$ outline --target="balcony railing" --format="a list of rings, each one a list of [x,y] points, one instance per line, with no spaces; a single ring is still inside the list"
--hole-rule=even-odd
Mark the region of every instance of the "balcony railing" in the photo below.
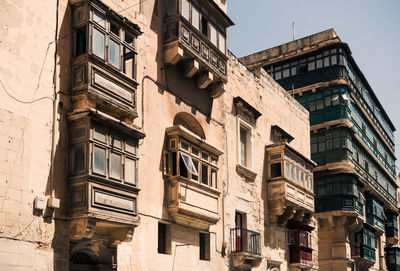
[[[352,243],[351,246],[351,256],[354,258],[362,258],[366,260],[374,262],[376,261],[376,257],[374,249],[371,248],[366,246],[359,243]]]
[[[261,255],[261,250],[260,233],[252,231],[247,229],[241,228],[233,228],[230,235],[231,237],[231,253],[238,253],[243,252],[255,255]]]

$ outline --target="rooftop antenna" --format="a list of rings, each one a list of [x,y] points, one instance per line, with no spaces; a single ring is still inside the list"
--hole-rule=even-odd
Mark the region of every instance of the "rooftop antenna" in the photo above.
[[[294,42],[295,39],[295,24],[293,20],[292,25],[292,36]]]

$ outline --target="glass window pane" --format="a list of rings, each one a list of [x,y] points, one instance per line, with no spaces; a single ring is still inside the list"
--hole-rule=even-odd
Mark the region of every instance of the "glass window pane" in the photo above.
[[[220,33],[218,33],[219,37],[219,46],[220,52],[221,50],[224,54],[226,50],[226,41],[224,36]]]
[[[181,13],[185,19],[189,20],[189,1],[187,0],[182,0],[182,9]]]
[[[336,65],[337,63],[337,56],[335,55],[333,56],[331,56],[331,61],[332,65]]]
[[[211,186],[216,189],[217,189],[217,171],[213,169],[211,171]]]
[[[208,185],[208,167],[209,166],[202,164],[201,171],[201,182],[204,184]]]
[[[325,106],[330,106],[331,104],[331,98],[329,97],[325,97]]]
[[[71,169],[73,173],[84,171],[84,167],[85,157],[84,146],[86,145],[80,144],[82,145],[75,146],[73,147],[72,156],[72,167]]]
[[[316,68],[322,68],[323,64],[322,59],[318,59],[320,60],[317,60],[316,64]]]
[[[95,28],[93,28],[93,33],[92,50],[94,54],[104,59],[105,55],[105,35],[99,31]]]
[[[193,165],[194,166],[197,173],[199,172],[199,161],[194,159],[192,159]],[[191,175],[193,176],[191,176],[193,180],[198,181],[198,177],[199,179],[198,175],[194,174]]]
[[[93,11],[93,21],[98,24],[102,26],[103,27],[105,27],[105,15],[95,9]]]
[[[215,27],[213,26],[215,25],[210,24],[210,39],[213,44],[217,46],[218,46],[217,41],[217,31]]]
[[[277,80],[281,79],[281,72],[276,72],[275,74],[275,78],[273,79]]]
[[[315,62],[313,61],[311,62],[309,62],[308,65],[308,70],[310,70],[310,71],[315,69]]]
[[[288,69],[284,69],[283,72],[283,78],[286,78],[290,76],[290,70]]]
[[[105,149],[94,146],[93,159],[93,172],[98,173],[105,174],[105,155],[106,151]]]
[[[247,156],[246,149],[246,144],[247,132],[244,128],[240,127],[240,163],[242,166],[246,166],[246,161],[247,159],[246,154]]]
[[[136,184],[136,161],[132,159],[128,158],[126,158],[125,161],[125,182],[131,184]]]
[[[118,68],[120,67],[120,48],[119,44],[114,41],[110,39],[109,50],[109,62],[113,65]]]
[[[135,53],[130,49],[124,46],[123,49],[123,73],[129,77],[131,78],[135,78]]]
[[[297,67],[292,67],[291,70],[291,75],[293,76],[297,74]]]
[[[330,64],[329,57],[325,57],[327,58],[324,58],[324,67],[328,67]]]
[[[193,6],[192,7],[192,24],[196,29],[200,30],[200,14],[198,10]]]
[[[193,164],[192,159],[188,156],[182,153],[181,154],[182,158],[185,164],[185,165],[190,173],[193,174],[197,175],[198,174],[196,169]]]
[[[121,159],[122,159],[121,155],[113,153],[111,153],[110,158],[110,177],[121,179],[121,171],[122,163]]]

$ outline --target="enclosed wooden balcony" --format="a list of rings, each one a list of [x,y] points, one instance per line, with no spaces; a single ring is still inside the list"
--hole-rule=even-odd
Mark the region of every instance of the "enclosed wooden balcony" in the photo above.
[[[385,229],[386,241],[389,246],[393,246],[398,244],[399,240],[398,227],[398,214],[393,212],[386,213]]]
[[[136,80],[136,60],[137,56],[136,45],[136,39],[141,33],[140,28],[99,1],[93,0],[77,0],[70,1],[72,10],[73,49],[71,63],[71,98],[74,112],[93,108],[98,109],[120,119],[131,119],[136,117],[136,91],[138,84]]]
[[[375,264],[376,260],[375,246],[376,244],[375,233],[375,229],[367,224],[364,224],[361,230],[355,234],[354,238],[351,242],[351,256],[354,260],[357,266],[363,270],[367,270]]]
[[[69,209],[70,231],[70,239],[75,240],[94,237],[105,240],[110,244],[117,244],[131,239],[135,227],[139,225],[139,219],[137,205],[137,200],[139,193],[139,189],[137,185],[137,177],[138,159],[137,152],[138,140],[144,137],[142,133],[132,128],[126,126],[102,114],[90,110],[76,114],[71,114],[68,119],[70,125],[69,172],[68,177],[70,194]]]
[[[250,268],[257,267],[260,263],[262,259],[261,254],[261,246],[260,233],[243,228],[234,228],[230,230],[231,257],[232,261],[234,267],[246,268]]]
[[[289,247],[289,264],[291,268],[300,269],[311,269],[313,266],[313,259],[312,255],[313,251],[313,241],[312,237],[311,232],[314,228],[302,223],[290,221],[286,230],[286,237],[287,243]],[[315,246],[318,244],[314,244]]]
[[[386,248],[387,262],[386,260],[387,266],[387,270],[390,271],[396,271],[400,270],[400,247],[388,247]]]
[[[203,230],[208,230],[209,226],[216,223],[220,218],[218,206],[218,202],[220,196],[218,180],[218,157],[223,153],[215,147],[209,144],[198,135],[180,125],[176,125],[166,129],[167,142],[164,157],[165,176],[168,183],[168,209],[171,217],[176,223],[193,227]]]
[[[305,157],[285,143],[277,144],[266,146],[268,169],[268,197],[270,212],[270,221],[284,225],[290,219],[309,220],[314,211],[314,193],[313,170],[315,163]]]
[[[207,90],[213,98],[219,97],[224,91],[224,85],[227,81],[227,63],[228,59],[226,55],[226,28],[233,23],[221,9],[212,1],[203,1],[203,7],[206,11],[198,9],[193,1],[183,0],[168,1],[166,9],[164,36],[164,62],[171,65],[180,65],[183,76],[194,79],[198,88]]]

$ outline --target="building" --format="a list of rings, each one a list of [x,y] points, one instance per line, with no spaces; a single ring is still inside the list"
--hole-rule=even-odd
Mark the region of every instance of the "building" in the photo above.
[[[333,29],[325,31],[247,56],[240,59],[245,65],[255,72],[265,71],[269,74],[310,112],[311,157],[318,165],[314,170],[315,186],[315,205],[319,228],[319,267],[321,271],[330,270],[398,270],[400,261],[395,256],[399,255],[398,238],[398,200],[395,168],[394,135],[395,128],[365,77],[353,59],[349,46],[341,40]]]
[[[38,6],[31,1],[2,1],[1,6],[0,93],[0,168],[1,172],[0,207],[0,270],[289,270],[318,269],[317,221],[314,217],[313,169],[316,165],[310,158],[309,113],[265,72],[253,73],[227,50],[226,29],[234,23],[226,15],[226,0],[183,0],[161,1],[115,0],[45,0]]]

